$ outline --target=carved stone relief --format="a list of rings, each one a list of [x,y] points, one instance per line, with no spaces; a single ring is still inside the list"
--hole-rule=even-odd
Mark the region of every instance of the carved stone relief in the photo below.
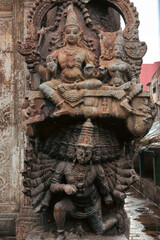
[[[18,219],[17,228],[17,239],[25,239],[29,231],[28,239],[38,236],[42,240],[44,235],[49,238],[54,236],[58,240],[65,239],[65,230],[70,231],[70,222],[66,223],[66,214],[70,215],[75,222],[73,226],[74,230],[78,227],[78,234],[82,234],[82,226],[84,235],[89,233],[111,235],[125,233],[126,228],[125,223],[126,216],[123,209],[126,190],[138,179],[128,155],[128,144],[132,139],[144,135],[149,129],[153,120],[149,96],[143,90],[139,80],[142,58],[146,51],[146,44],[139,41],[138,32],[138,14],[134,5],[127,0],[118,1],[112,0],[104,0],[100,2],[93,1],[37,0],[27,15],[27,29],[25,42],[18,41],[18,50],[24,57],[31,75],[28,79],[27,85],[28,87],[22,107],[23,126],[27,136],[27,146],[25,150],[25,155],[23,176],[24,194],[30,198],[35,212],[43,215],[43,225],[37,227],[33,224],[26,223],[24,230],[23,216]],[[124,16],[126,24],[124,31],[120,30],[115,9]],[[85,227],[86,220],[91,227]],[[20,232],[24,232],[24,236],[20,236]]]

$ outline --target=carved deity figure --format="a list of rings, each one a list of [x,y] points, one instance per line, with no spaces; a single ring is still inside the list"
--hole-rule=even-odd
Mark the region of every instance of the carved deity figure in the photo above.
[[[122,96],[122,100],[117,91],[117,97],[120,101],[121,100],[120,105],[125,108],[128,112],[132,112],[134,113],[133,109],[130,105],[129,103],[136,95],[142,91],[142,84],[138,84],[134,74],[132,70],[131,72],[131,67],[128,63],[123,60],[124,54],[124,39],[122,30],[119,30],[119,31],[113,45],[112,55],[112,59],[111,60],[107,60],[105,56],[105,53],[102,54],[100,58],[100,65],[99,69],[101,74],[104,75],[108,74],[110,78],[109,83],[104,86],[104,89],[119,90],[129,90],[129,94],[126,95],[124,99]]]
[[[48,98],[55,104],[56,104],[57,110],[53,115],[56,116],[62,115],[67,113],[67,110],[65,106],[63,98],[61,96],[66,90],[77,89],[92,89],[99,88],[103,83],[99,80],[91,78],[94,77],[94,56],[92,52],[83,47],[81,47],[79,42],[80,38],[80,29],[77,17],[73,9],[73,5],[69,5],[67,12],[67,18],[64,31],[65,39],[65,46],[51,53],[47,58],[47,70],[45,74],[52,73],[52,80],[46,82],[40,85],[39,88],[45,95]],[[55,79],[56,75],[57,67],[59,64],[61,69],[60,79]],[[86,66],[82,72],[82,68],[84,63]]]
[[[70,162],[62,162],[58,164],[56,168],[55,173],[51,181],[50,189],[53,193],[62,192],[66,192],[66,197],[60,201],[55,204],[54,209],[54,218],[56,222],[57,227],[57,231],[59,234],[57,240],[65,239],[64,231],[66,216],[68,214],[75,218],[80,219],[88,219],[89,222],[93,230],[98,234],[103,234],[107,230],[114,226],[117,222],[121,220],[121,215],[117,214],[113,215],[104,223],[102,219],[101,204],[101,199],[99,193],[105,198],[109,193],[109,188],[106,180],[105,175],[103,168],[100,164],[95,164],[95,165],[91,163],[93,148],[93,136],[94,127],[89,118],[83,125],[79,138],[76,144],[76,148],[75,157],[74,163]]]
[[[105,56],[102,55],[100,59],[100,69],[104,70],[104,69],[108,70],[108,73],[111,78],[109,85],[118,87],[128,81],[135,82],[137,82],[137,80],[131,70],[131,66],[126,62],[122,60],[124,56],[124,41],[123,34],[122,30],[119,30],[118,34],[114,42],[113,46],[112,55],[112,59],[110,60],[105,59]]]

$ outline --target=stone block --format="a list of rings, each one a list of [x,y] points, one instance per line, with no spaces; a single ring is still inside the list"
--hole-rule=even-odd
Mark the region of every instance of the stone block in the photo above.
[[[2,214],[1,212],[0,217],[0,236],[15,236],[15,229],[16,223],[16,219],[18,215],[19,214],[13,213]]]

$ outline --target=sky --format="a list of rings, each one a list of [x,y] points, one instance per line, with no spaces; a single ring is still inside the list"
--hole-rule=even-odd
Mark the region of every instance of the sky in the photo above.
[[[143,63],[153,63],[159,61],[160,61],[160,0],[131,0],[131,2],[133,2],[139,13],[140,26],[139,27],[139,37],[140,41],[142,41],[146,42],[147,46],[148,47],[147,52],[143,58]]]

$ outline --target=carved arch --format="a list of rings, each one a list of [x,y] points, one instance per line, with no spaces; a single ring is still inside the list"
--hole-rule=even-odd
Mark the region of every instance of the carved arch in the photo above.
[[[122,16],[124,20],[126,25],[124,31],[124,36],[128,39],[130,39],[131,35],[131,29],[136,26],[137,30],[138,29],[139,23],[139,19],[137,10],[133,3],[128,0],[107,0],[108,4],[109,2],[113,8],[119,12]]]
[[[37,0],[33,6],[33,7],[29,12],[27,18],[27,30],[28,28],[26,40],[27,39],[32,39],[37,40],[38,36],[37,37],[37,32],[41,27],[41,23],[44,17],[48,11],[56,6],[60,7],[59,8],[57,14],[58,16],[55,21],[55,26],[58,25],[59,20],[62,12],[66,6],[70,4],[70,2],[72,2],[80,7],[84,15],[85,19],[87,18],[86,16],[90,17],[87,12],[86,6],[88,2],[92,1],[94,0],[86,1],[80,0],[82,1],[74,0],[70,1],[62,0],[49,0],[47,1]],[[133,3],[128,0],[107,0],[107,1],[111,7],[112,7],[120,13],[124,19],[126,25],[124,30],[124,34],[127,39],[131,38],[130,37],[130,31],[135,25],[138,29],[139,23],[138,13],[136,9],[136,8]],[[89,20],[88,22],[92,21],[88,19]]]
[[[83,15],[85,22],[86,26],[91,27],[92,25],[92,20],[88,11],[87,6],[90,2],[95,0],[36,0],[32,8],[29,12],[27,16],[27,30],[26,41],[24,44],[20,43],[18,45],[18,51],[26,57],[26,62],[31,73],[35,73],[34,67],[34,63],[39,61],[39,58],[34,55],[33,52],[37,47],[40,43],[42,23],[47,13],[53,8],[57,7],[55,12],[55,20],[53,26],[50,27],[50,31],[55,31],[58,27],[60,23],[62,14],[66,8],[71,2],[79,8]],[[138,32],[139,22],[138,13],[133,3],[128,0],[104,0],[109,6],[118,11],[123,18],[126,24],[125,28],[123,32],[125,39],[125,48],[128,60],[128,61],[133,67],[133,71],[136,71],[137,78],[141,70],[142,58],[146,52],[147,48],[146,44],[144,42],[140,42]]]

